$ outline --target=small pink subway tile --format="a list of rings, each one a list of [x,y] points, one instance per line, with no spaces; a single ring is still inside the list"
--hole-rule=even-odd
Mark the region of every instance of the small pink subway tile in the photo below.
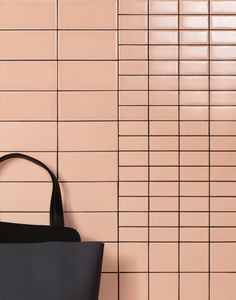
[[[59,151],[87,151],[91,150],[104,151],[117,150],[118,145],[117,130],[117,126],[116,122],[59,122]]]
[[[119,5],[119,13],[122,14],[143,14],[147,13],[147,2],[143,0],[120,0]]]
[[[208,90],[208,76],[182,76],[180,79],[180,85],[181,89],[186,90]]]
[[[1,13],[0,22],[0,28],[5,29],[56,29],[56,5],[55,1],[51,0],[45,1],[33,1],[27,0],[25,1],[1,1],[0,6]]]
[[[120,296],[122,300],[131,300],[129,299],[141,300],[145,299],[146,296],[148,292],[148,278],[147,274],[143,273],[122,273],[120,276]],[[135,286],[137,288],[132,288]]]
[[[119,18],[119,28],[120,30],[125,29],[148,29],[147,16],[143,15],[120,15]]]
[[[208,27],[208,17],[206,16],[181,16],[180,19],[180,23],[181,27],[179,28],[184,29],[207,29]]]
[[[148,137],[144,136],[121,136],[123,137],[119,137],[119,147],[121,151],[132,150],[134,151],[141,150],[141,151],[148,150]]]
[[[191,45],[189,46],[181,46],[180,49],[180,58],[183,59],[207,59],[208,57],[208,47],[206,46]]]
[[[178,138],[176,137],[159,137],[154,136],[150,138],[150,150],[178,150]]]
[[[178,92],[174,91],[151,91],[149,94],[149,101],[150,105],[178,105]]]
[[[122,46],[119,46],[119,58],[122,59],[147,59],[148,46],[136,45],[132,45],[128,46],[124,45],[120,45]]]
[[[184,242],[208,242],[209,240],[209,231],[207,227],[203,228],[205,227],[191,227],[189,228],[181,228],[180,233],[180,240]]]
[[[150,241],[153,242],[177,242],[178,240],[178,230],[175,228],[161,228],[155,227],[157,228],[152,227],[151,229],[150,227]]]
[[[190,167],[180,167],[180,180],[185,181],[201,181],[208,180],[209,176],[209,167],[195,167],[197,166],[192,167],[188,166]]]
[[[112,61],[65,61],[61,61],[59,64],[59,89],[66,90],[112,90],[116,89],[116,63]],[[100,73],[103,69],[102,74]]]
[[[178,27],[178,17],[176,16],[165,15],[165,16],[154,15],[150,15],[149,20],[149,25],[150,29],[177,29]]]
[[[201,150],[208,150],[209,142],[208,137],[205,137],[198,136],[194,137],[181,137],[180,142],[180,146],[181,150],[192,150],[196,151]]]
[[[122,181],[134,181],[132,180],[139,181],[144,181],[148,180],[148,168],[146,167],[126,167],[128,166],[122,167],[120,165],[119,170],[119,179]]]
[[[180,246],[180,259],[181,263],[180,266],[180,270],[183,272],[207,272],[208,270],[208,263],[209,265],[208,259],[209,253],[208,244],[206,243],[182,243]]]
[[[119,79],[119,89],[122,90],[139,90],[143,91],[147,90],[148,86],[148,76],[120,76]]]
[[[163,227],[168,226],[178,226],[178,213],[176,212],[151,212],[150,215],[150,225],[153,226]]]
[[[214,196],[222,196],[220,197],[229,196],[234,196],[236,195],[235,188],[235,183],[233,182],[211,182],[211,195]]]
[[[90,91],[82,92],[59,92],[59,117],[60,121],[67,120],[117,120],[117,96],[116,92]]]
[[[122,135],[147,135],[148,133],[148,125],[146,121],[132,121],[134,122],[126,121],[121,121],[119,125],[119,134]]]
[[[209,161],[209,154],[206,152],[197,152],[191,151],[193,152],[181,152],[180,155],[180,162],[182,166],[192,165],[196,165],[196,166],[200,165],[201,166],[208,165]]]
[[[175,61],[167,61],[161,60],[163,61],[151,61],[149,64],[149,70],[150,70],[149,74],[154,75],[177,75],[178,73],[178,63]]]
[[[59,160],[60,180],[75,181],[111,181],[117,179],[117,154],[112,152],[78,152],[60,152],[59,155]]]
[[[176,0],[150,0],[150,7],[149,7],[151,15],[152,14],[177,14],[178,12],[178,1]]]
[[[119,185],[119,195],[122,196],[147,196],[148,192],[148,186],[147,182],[121,182]]]
[[[143,152],[134,151],[136,152],[134,152],[131,151],[127,152],[120,152],[119,155],[120,166],[125,165],[142,165],[144,166],[148,164],[148,157],[147,153]]]
[[[120,197],[119,200],[119,211],[148,211],[148,197]]]
[[[178,77],[176,76],[151,76],[149,80],[150,84],[150,90],[177,90],[178,86]]]
[[[169,31],[160,30],[156,31],[150,31],[149,36],[149,40],[151,45],[154,44],[177,44],[178,42],[178,37],[177,30],[173,31]]]
[[[120,30],[119,35],[119,43],[122,44],[131,44],[136,45],[143,44],[147,44],[147,31],[145,30],[134,30],[136,31],[130,30]]]
[[[176,152],[158,152],[160,153],[154,152],[150,152],[150,164],[153,165],[160,165],[158,166],[165,165],[172,165],[174,166],[178,164],[178,156]]]
[[[147,75],[148,73],[148,65],[147,61],[120,61],[119,64],[119,74],[126,75],[137,75],[135,74]]]
[[[180,96],[180,101],[181,105],[208,105],[209,103],[209,96],[208,91],[181,91]]]
[[[19,93],[11,92],[13,93],[7,92],[0,92],[0,108],[1,106],[0,115],[0,119],[5,121],[10,120],[15,120],[13,121],[19,120],[23,121],[24,120],[56,120],[56,92],[47,92],[49,93],[42,92],[17,92]],[[45,111],[45,106],[47,108]]]
[[[148,215],[147,213],[139,212],[122,212],[119,214],[120,226],[134,227],[137,226],[137,227],[142,226],[148,226]]]
[[[198,1],[200,0],[195,1],[191,0],[182,0],[180,4],[180,13],[183,14],[207,14],[208,12],[208,3],[206,0]]]
[[[1,61],[0,64],[0,89],[5,90],[51,90],[56,89],[56,62],[40,61],[36,62],[36,61]],[[24,72],[21,71],[24,70]]]
[[[231,300],[233,295],[236,293],[236,285],[235,287],[236,274],[234,273],[215,273],[211,275],[211,286],[210,286],[212,298],[215,300],[227,299],[227,298]]]
[[[236,153],[234,152],[226,152],[220,151],[222,152],[212,152],[211,155],[211,165],[236,165]]]
[[[119,259],[120,265],[120,272],[147,272],[148,268],[148,248],[146,244],[144,243],[122,243],[119,245],[119,249],[120,261]]]
[[[235,198],[233,197],[211,197],[211,207],[213,211],[223,211],[221,210],[228,211],[236,211],[236,205]]]
[[[208,40],[208,32],[206,31],[193,31],[190,30],[186,31],[181,31],[180,34],[180,43],[183,44],[207,44]]]
[[[236,46],[229,45],[231,46],[211,46],[211,58],[214,59],[226,60],[229,59],[236,59]]]
[[[119,104],[122,105],[147,105],[148,103],[148,95],[147,91],[119,91]]]
[[[150,300],[160,299],[173,300],[177,300],[178,290],[178,275],[173,273],[151,273],[150,276]]]
[[[0,34],[1,45],[0,52],[0,59],[56,59],[56,33],[52,31],[1,31]]]
[[[214,29],[235,29],[236,27],[236,17],[234,16],[213,16],[215,15],[211,16],[211,28]]]
[[[206,61],[184,61],[180,62],[180,74],[183,75],[207,75],[208,73],[208,62]]]
[[[150,131],[151,135],[177,135],[178,133],[178,122],[176,121],[151,121],[150,124]]]
[[[236,119],[236,114],[235,116],[236,111],[236,107],[234,106],[220,106],[218,107],[211,107],[211,120],[227,120],[227,121],[231,120],[235,121]],[[230,126],[233,126],[233,128],[236,124],[229,122],[229,125],[225,124],[228,128],[228,130],[232,132],[234,129],[232,128],[231,130]]]
[[[209,220],[209,213],[207,212],[182,212],[180,218],[180,222],[181,226],[208,226]]]
[[[164,46],[158,46],[153,45],[149,46],[149,53],[150,59],[177,59],[178,57],[178,47],[176,46],[168,46],[170,45]]]
[[[59,58],[62,59],[116,59],[116,31],[59,31]]]
[[[235,243],[235,239],[236,229],[231,227],[220,228],[213,228],[215,227],[211,228],[211,240],[213,241],[222,242],[226,241],[232,242],[234,241]]]
[[[150,207],[151,211],[169,211],[178,210],[178,197],[174,197],[174,196],[172,197],[151,197],[150,202]]]
[[[219,137],[215,136],[211,138],[211,149],[214,150],[234,150],[236,147],[236,137],[232,137],[228,136],[224,137]]]
[[[213,45],[216,44],[235,44],[236,40],[236,33],[233,31],[211,31],[211,42]]]
[[[90,1],[81,1],[79,2],[75,0],[68,1],[66,0],[59,0],[59,28],[62,29],[74,28],[85,29],[116,29],[116,0],[104,0],[98,1],[94,0]]]
[[[150,185],[150,196],[170,196],[176,196],[178,193],[178,183],[176,182],[151,182]]]
[[[162,180],[166,181],[171,180],[178,180],[178,168],[176,167],[150,167],[150,180]]]
[[[64,210],[67,211],[109,211],[116,210],[117,204],[117,187],[115,183],[111,182],[61,182],[62,197],[64,201]]]
[[[235,1],[231,0],[227,1],[228,0],[224,1],[214,0],[211,3],[211,13],[214,14],[232,14],[236,13],[236,5]]]
[[[180,185],[180,192],[181,196],[189,196],[187,197],[194,196],[208,196],[209,192],[209,186],[208,182],[181,182]]]
[[[236,261],[234,253],[235,253],[236,247],[236,243],[214,243],[211,247],[210,251],[211,263],[211,271],[216,272],[234,272],[236,268]]]
[[[210,73],[213,75],[236,75],[235,66],[236,68],[236,62],[234,61],[215,61],[211,62],[211,68]]]
[[[211,215],[211,225],[214,226],[222,227],[227,226],[234,226],[236,225],[235,218],[236,213],[234,212],[226,212],[228,213],[222,212],[212,212]]]
[[[207,300],[209,296],[209,291],[208,293],[209,287],[209,278],[208,274],[203,274],[201,273],[197,274],[192,273],[188,274],[189,273],[183,273],[182,275],[181,273],[181,278],[180,283],[181,281],[180,287],[181,293],[181,297],[183,300],[187,300],[191,298],[192,300],[196,300],[200,299],[203,300]]]
[[[56,123],[54,122],[1,122],[0,125],[0,140],[2,141],[0,147],[0,151],[56,151]]]
[[[211,104],[214,105],[235,105],[236,103],[236,92],[232,91],[211,91],[210,98]]]
[[[149,119],[153,121],[154,120],[178,120],[178,109],[177,107],[159,106],[151,106],[149,110]]]
[[[153,272],[159,272],[163,271],[168,272],[176,272],[178,267],[178,251],[177,247],[178,247],[177,243],[151,243],[150,246],[150,271]]]
[[[211,180],[228,181],[226,180],[231,181],[236,180],[236,167],[230,166],[232,167],[226,166],[228,167],[211,167]]]
[[[122,242],[147,242],[148,240],[148,228],[139,227],[133,228],[132,227],[128,228],[121,228],[123,227],[119,228],[119,240]]]
[[[209,201],[208,197],[182,197],[180,203],[180,210],[183,211],[207,211],[209,207]]]
[[[180,119],[183,120],[199,120],[197,121],[203,120],[207,120],[208,118],[208,110],[209,110],[207,106],[182,106],[180,109]],[[193,124],[196,125],[196,124],[197,123]]]
[[[118,274],[113,274],[103,273],[101,276],[101,284],[99,294],[99,300],[118,300]]]

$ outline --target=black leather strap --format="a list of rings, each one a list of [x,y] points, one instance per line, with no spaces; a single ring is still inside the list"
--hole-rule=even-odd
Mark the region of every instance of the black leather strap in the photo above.
[[[46,170],[49,174],[52,180],[53,186],[51,199],[50,210],[50,225],[53,226],[63,227],[64,225],[63,208],[61,194],[59,183],[55,175],[54,174],[45,164],[38,160],[34,158],[24,154],[20,153],[10,153],[0,157],[0,163],[8,159],[15,158],[20,158],[25,159],[34,163],[40,166]]]

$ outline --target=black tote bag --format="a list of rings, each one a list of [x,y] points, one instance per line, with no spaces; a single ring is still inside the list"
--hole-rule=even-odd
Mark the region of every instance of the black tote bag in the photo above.
[[[0,300],[96,300],[98,299],[104,244],[101,242],[81,242],[80,235],[75,229],[64,227],[63,210],[60,188],[58,180],[51,170],[44,164],[36,159],[21,153],[11,153],[0,157],[0,163],[11,158],[22,158],[32,162],[46,169],[52,180],[53,185],[50,209],[50,225],[34,225],[0,222]]]

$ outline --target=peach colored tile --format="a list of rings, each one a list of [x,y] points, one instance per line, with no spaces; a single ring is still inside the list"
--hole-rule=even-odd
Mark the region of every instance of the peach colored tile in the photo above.
[[[27,0],[22,2],[20,1],[8,0],[10,1],[1,1],[0,6],[1,4],[0,28],[5,29],[56,29],[56,5],[55,1],[51,0],[45,1],[33,1]]]
[[[211,138],[211,149],[214,150],[234,150],[236,147],[236,137],[235,137],[226,136],[220,137],[215,136]]]
[[[208,212],[183,212],[182,211],[180,220],[181,226],[208,226],[209,218]]]
[[[180,17],[181,27],[179,28],[184,29],[207,29],[208,27],[208,17],[206,16],[182,16]]]
[[[209,187],[207,182],[181,182],[180,187],[180,192],[181,196],[208,196],[209,192]]]
[[[149,78],[150,86],[150,90],[177,90],[178,86],[178,77],[176,76],[152,76]]]
[[[0,119],[5,121],[10,120],[45,120],[56,120],[56,92],[12,92],[13,93],[7,92],[0,92],[0,108],[1,106],[0,115]],[[45,111],[45,106],[47,108]]]
[[[180,49],[180,58],[183,59],[207,59],[208,57],[208,47],[206,46],[191,45],[189,46],[181,46]]]
[[[208,167],[180,167],[180,180],[186,181],[190,180],[195,181],[199,181],[208,180],[209,176],[209,172]]]
[[[59,89],[66,90],[112,90],[116,89],[116,63],[111,61],[61,61],[59,64]]]
[[[150,180],[162,180],[166,181],[171,180],[178,180],[178,168],[176,167],[150,167]]]
[[[235,217],[236,213],[232,212],[226,212],[228,213],[221,212],[211,212],[211,225],[220,227],[223,226],[235,226]]]
[[[13,159],[6,162],[1,163],[1,181],[45,181],[52,182],[47,172],[40,168],[25,160],[21,159]],[[56,171],[56,152],[28,152],[27,150],[27,154],[40,160],[46,164],[55,174]],[[9,152],[1,152],[1,155],[7,154]],[[20,169],[20,172],[15,171]]]
[[[178,27],[178,17],[176,16],[169,16],[171,15],[165,16],[167,15],[162,16],[154,15],[150,15],[149,20],[149,25],[150,29],[177,29]]]
[[[146,1],[140,0],[120,0],[119,5],[119,13],[122,14],[143,14],[147,13],[147,5]]]
[[[119,18],[119,28],[120,30],[125,29],[147,29],[148,27],[147,20],[147,16],[143,15],[120,15]]]
[[[60,122],[59,127],[59,151],[79,151],[100,150],[102,151],[117,150],[118,143],[117,132],[117,126],[116,122]]]
[[[120,76],[119,85],[119,89],[122,90],[147,90],[148,84],[148,77],[146,76]]]
[[[165,31],[160,30],[156,31],[150,31],[149,36],[150,45],[151,44],[177,44],[178,42],[178,38],[177,31]]]
[[[150,203],[150,207],[151,211],[166,211],[170,210],[170,211],[174,210],[178,210],[178,198],[176,197],[151,197]]]
[[[120,197],[119,202],[119,211],[147,211],[148,209],[148,198],[146,197]]]
[[[187,242],[208,242],[209,240],[209,231],[207,227],[203,228],[205,227],[191,227],[189,228],[181,228],[180,231],[180,241]]]
[[[149,139],[150,141],[150,150],[178,150],[178,141],[177,137],[158,137],[154,136]]]
[[[208,90],[208,76],[184,76],[180,77],[180,88],[184,90]]]
[[[211,13],[214,14],[234,14],[236,11],[236,5],[235,1],[229,0],[228,2],[227,0],[225,1],[213,0],[211,4]]]
[[[116,274],[102,274],[101,278],[101,282],[99,294],[99,300],[118,300],[118,275]]]
[[[150,215],[150,225],[153,226],[163,227],[168,226],[178,226],[178,214],[175,212],[151,212]]]
[[[236,165],[236,153],[234,152],[226,152],[220,151],[222,152],[212,152],[211,155],[211,165]]]
[[[122,30],[120,31],[119,32],[119,43],[122,44],[138,44],[136,45],[143,44],[147,44],[147,31],[145,30],[134,30],[136,31],[130,30]]]
[[[235,211],[236,209],[236,207],[235,198],[231,197],[211,197],[211,209],[214,211],[220,211],[224,210],[225,211]]]
[[[64,210],[67,211],[111,211],[117,209],[117,185],[112,182],[70,182],[61,183],[62,198],[64,199]]]
[[[234,16],[213,16],[215,15],[211,16],[211,28],[214,29],[232,29],[236,28],[236,17]]]
[[[211,63],[211,74],[214,75],[236,75],[235,69],[236,65],[236,62],[232,61],[214,61],[212,62]]]
[[[117,120],[117,96],[116,92],[89,91],[87,92],[59,92],[59,119],[63,121],[64,120]]]
[[[235,44],[236,40],[236,33],[233,31],[211,31],[210,35],[211,39],[211,44]]]
[[[148,190],[148,186],[147,182],[121,182],[119,185],[119,192],[120,196],[147,196]]]
[[[133,152],[120,152],[119,155],[120,166],[125,165],[147,165],[148,163],[148,154],[144,152],[140,152],[137,151]]]
[[[116,59],[116,31],[59,31],[59,58],[62,59]]]
[[[180,270],[183,272],[207,272],[208,270],[208,255],[209,257],[208,250],[208,244],[206,243],[184,243],[180,245],[180,262],[181,260]]]
[[[208,137],[203,137],[199,136],[193,137],[184,137],[186,136],[182,137],[181,136],[180,145],[181,150],[196,150],[194,151],[203,150],[208,150],[209,144]]]
[[[118,268],[118,244],[116,243],[106,243],[104,248],[104,252],[102,268],[102,272],[109,272],[109,273],[113,272],[117,272]]]
[[[178,103],[178,92],[172,91],[153,91],[149,92],[149,101],[150,105],[177,105]]]
[[[211,91],[210,100],[212,105],[235,105],[236,103],[236,92],[232,91]]]
[[[145,299],[148,289],[148,278],[147,274],[135,273],[131,273],[129,274],[121,274],[120,277],[120,296],[122,300],[131,300],[129,299],[141,300]]]
[[[178,156],[176,152],[158,152],[160,153],[154,152],[150,152],[150,164],[153,165],[160,165],[158,166],[165,165],[172,165],[174,166],[178,164]]]
[[[209,161],[209,156],[208,152],[196,152],[192,151],[194,152],[181,152],[180,155],[180,162],[182,166],[192,165],[201,166],[208,165]]]
[[[150,246],[150,271],[153,272],[161,272],[159,271],[172,272],[177,271],[178,265],[178,255],[177,251],[178,247],[177,243],[151,243]]]
[[[182,121],[180,124],[180,134],[183,135],[208,135],[208,129],[209,125],[207,119],[205,120],[207,121],[194,121],[190,119],[189,120],[189,121]]]
[[[150,229],[150,241],[153,242],[177,242],[178,240],[178,230],[175,228],[163,228],[153,227],[151,228]]]
[[[2,142],[0,147],[0,151],[56,151],[56,122],[2,122],[0,124],[0,139]]]
[[[211,275],[211,287],[210,285],[212,298],[215,300],[219,300],[224,299],[233,300],[236,292],[236,284],[235,286],[236,274],[234,273],[216,273]]]
[[[211,46],[211,58],[214,59],[219,59],[223,60],[230,59],[234,59],[236,58],[236,54],[235,49],[236,51],[236,46],[235,46],[229,45],[231,46]]]
[[[208,197],[181,197],[180,203],[180,207],[181,211],[206,211],[209,209],[208,204],[209,206],[209,201]]]
[[[178,10],[178,4],[177,0],[150,0],[150,13],[153,14],[177,14]]]
[[[132,120],[139,121],[143,121],[143,120],[147,121],[148,117],[148,107],[146,106],[122,106],[120,107],[119,108],[119,119],[122,121],[128,121]]]
[[[150,185],[150,195],[153,196],[176,196],[177,194],[178,188],[178,184],[175,182],[151,182]]]
[[[227,120],[227,121],[231,120],[235,121],[236,119],[236,114],[235,116],[236,111],[236,107],[234,106],[222,106],[220,107],[211,107],[211,120]],[[233,122],[229,122],[228,127],[230,133],[230,126],[234,126]],[[223,124],[225,124],[224,122]],[[231,130],[233,130],[232,128]]]
[[[120,45],[122,46],[119,46],[119,58],[122,59],[147,59],[147,52],[148,48],[147,46],[137,45],[131,46],[133,45],[128,46],[124,45]]]
[[[149,112],[150,120],[178,120],[178,109],[177,107],[159,106],[161,107],[156,106],[152,106],[149,108]]]
[[[208,40],[208,32],[206,31],[193,31],[187,30],[189,31],[181,31],[180,34],[180,43],[183,44],[207,44]]]
[[[147,91],[120,91],[119,94],[119,104],[122,105],[147,105],[148,103],[148,95]]]
[[[213,243],[211,247],[211,251],[210,255],[211,259],[211,271],[216,272],[231,272],[235,271],[236,267],[236,262],[235,255],[234,255],[236,247],[236,243]]]
[[[185,75],[207,75],[208,73],[208,62],[204,61],[184,61],[180,62],[180,74]]]
[[[142,243],[122,243],[119,245],[119,249],[120,261],[119,259],[120,265],[120,272],[147,272],[148,268],[148,248],[146,244]]]
[[[121,152],[122,151],[127,150],[131,151],[130,150],[136,151],[137,150],[142,150],[140,151],[147,150],[148,148],[148,137],[130,136],[132,137],[127,136],[123,136],[119,138],[119,143]]]
[[[150,124],[150,133],[153,135],[177,135],[178,133],[178,125],[177,121],[151,121]]]
[[[51,90],[56,89],[56,62],[48,62],[42,61],[38,62],[32,61],[16,61],[18,62],[12,61],[0,61],[0,89],[5,90]],[[24,72],[21,71],[24,70]]]
[[[188,0],[183,0],[182,2],[181,0],[180,13],[187,14],[207,14],[208,10],[207,0],[198,1]]]
[[[180,119],[183,120],[196,120],[200,121],[201,120],[208,120],[208,107],[206,106],[182,106],[180,109]]]
[[[208,274],[203,274],[199,273],[201,274],[181,274],[181,278],[180,283],[181,281],[180,289],[181,297],[183,300],[187,300],[191,298],[192,300],[196,300],[200,299],[203,300],[207,300],[209,296],[208,288],[209,278]]]
[[[213,135],[235,135],[236,125],[235,121],[230,122],[228,121],[225,122],[211,121],[211,128],[210,128],[212,136]],[[234,118],[236,117],[234,116],[233,116]]]
[[[127,120],[128,121],[124,121],[120,122],[119,127],[119,134],[122,135],[147,135],[148,133],[148,125],[146,121],[134,121],[130,122]]]
[[[173,300],[177,300],[178,298],[178,275],[176,274],[166,273],[168,274],[162,273],[161,274],[155,273],[157,274],[154,273],[150,274],[150,300],[160,299]]]
[[[148,240],[148,228],[139,227],[133,228],[132,227],[128,228],[121,228],[123,227],[119,228],[119,241],[124,242],[147,242]]]
[[[138,74],[147,75],[148,73],[148,65],[147,61],[120,61],[119,64],[119,74],[126,75],[131,75]]]
[[[213,228],[215,227],[211,228],[211,239],[212,241],[223,242],[235,242],[235,239],[236,229],[231,227],[226,228]]]
[[[117,154],[110,152],[76,152],[67,153],[62,151],[59,155],[59,160],[60,180],[74,181],[78,180],[83,181],[109,181],[116,180],[117,172]]]
[[[52,31],[1,31],[0,34],[1,45],[0,52],[0,59],[56,59],[56,33]]]
[[[177,59],[178,57],[178,47],[176,46],[168,46],[170,45],[164,46],[160,46],[150,45],[149,48],[149,55],[150,59]]]
[[[178,63],[174,61],[166,61],[162,60],[164,61],[151,61],[149,64],[149,68],[151,76],[152,75],[177,75],[178,73]]]
[[[119,169],[119,179],[122,181],[134,181],[132,180],[139,181],[144,181],[148,180],[148,168],[146,167],[136,167],[138,166],[133,167],[129,167],[125,166],[125,167],[120,166]]]
[[[93,29],[110,29],[116,28],[116,0],[105,0],[95,1],[97,0],[79,2],[75,0],[59,0],[59,28],[64,29],[72,28]]]
[[[180,96],[180,101],[181,105],[208,105],[209,103],[209,96],[207,91],[181,91]]]
[[[211,182],[211,195],[214,196],[234,196],[236,195],[235,188],[235,183],[233,182]]]

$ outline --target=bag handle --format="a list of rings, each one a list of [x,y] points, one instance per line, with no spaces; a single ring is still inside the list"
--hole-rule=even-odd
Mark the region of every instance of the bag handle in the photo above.
[[[63,207],[62,202],[60,187],[59,183],[55,175],[54,174],[45,164],[38,160],[32,157],[25,154],[19,153],[10,153],[0,157],[0,163],[6,160],[13,158],[21,158],[27,160],[36,164],[45,169],[49,174],[52,180],[53,185],[52,192],[50,208],[50,224],[51,226],[64,227]]]

